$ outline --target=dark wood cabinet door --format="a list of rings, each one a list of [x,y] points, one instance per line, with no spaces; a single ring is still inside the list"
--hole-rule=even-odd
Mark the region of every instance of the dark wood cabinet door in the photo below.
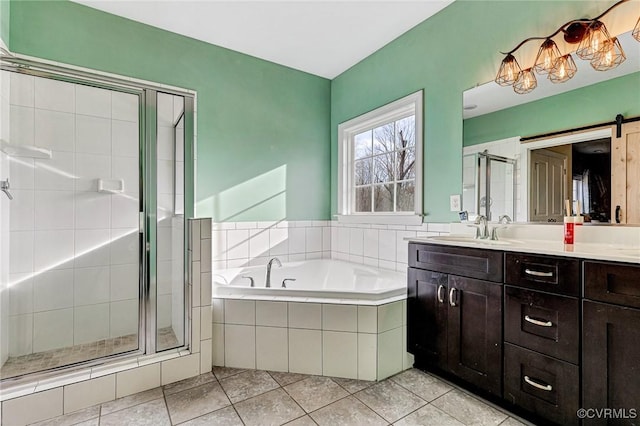
[[[451,372],[470,383],[495,395],[501,396],[502,360],[502,285],[490,282],[450,275],[449,279],[448,334],[448,367]]]
[[[441,368],[446,367],[447,355],[447,289],[448,275],[441,273],[417,269],[409,267],[408,274],[408,288],[407,311],[408,320],[407,341],[407,351],[414,354],[416,358],[417,367],[435,366]]]
[[[630,409],[635,409],[635,415],[640,416],[640,309],[627,308],[597,302],[583,301],[583,362],[582,366],[583,388],[583,408],[625,410],[628,415]],[[619,425],[639,425],[640,417],[632,418],[591,419],[585,424],[594,425],[614,424]]]

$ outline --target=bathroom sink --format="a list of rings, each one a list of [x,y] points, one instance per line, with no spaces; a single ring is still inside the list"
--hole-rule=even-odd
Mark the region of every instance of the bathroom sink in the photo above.
[[[458,242],[467,244],[488,245],[512,245],[515,241],[500,240],[480,239],[476,239],[471,236],[457,235],[447,235],[445,236],[436,236],[428,237],[428,240],[448,242]]]

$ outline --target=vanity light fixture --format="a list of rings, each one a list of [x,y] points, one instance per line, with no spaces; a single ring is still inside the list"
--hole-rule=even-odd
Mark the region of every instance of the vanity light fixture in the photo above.
[[[519,94],[525,94],[530,92],[537,87],[537,80],[533,72],[532,68],[528,68],[528,69],[521,71],[513,87],[515,92]]]
[[[537,81],[533,71],[541,75],[546,74],[550,81],[554,83],[566,82],[576,74],[577,67],[571,54],[562,54],[553,38],[562,32],[565,42],[578,45],[574,54],[581,59],[589,60],[591,65],[595,70],[602,71],[613,69],[625,61],[626,56],[619,41],[616,37],[611,37],[605,25],[600,19],[621,4],[630,0],[620,0],[594,19],[578,19],[567,22],[553,33],[545,37],[531,37],[524,40],[509,52],[500,52],[505,55],[494,82],[502,86],[513,86],[513,90],[519,94],[527,94],[536,88]],[[513,54],[526,43],[533,40],[544,40],[538,51],[533,67],[522,69]],[[640,42],[640,17],[631,35]]]

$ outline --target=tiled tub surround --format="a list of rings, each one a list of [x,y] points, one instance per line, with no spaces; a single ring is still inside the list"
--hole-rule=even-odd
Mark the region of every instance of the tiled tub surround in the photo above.
[[[209,372],[212,364],[211,353],[211,274],[210,270],[211,224],[210,219],[189,220],[189,248],[190,264],[188,292],[191,296],[191,308],[188,328],[191,334],[190,350],[171,350],[153,355],[135,357],[94,367],[77,370],[32,382],[16,382],[6,381],[1,384],[0,395],[2,402],[1,424],[15,426],[41,421],[123,397]]]
[[[412,355],[406,353],[406,301],[402,300],[377,306],[370,306],[347,304],[231,299],[214,298],[212,307],[213,317],[213,365],[237,368],[260,369],[366,380],[381,380],[412,366],[413,362]]]
[[[277,257],[282,261],[294,261],[329,258],[404,272],[407,266],[407,245],[404,239],[408,237],[422,237],[449,234],[449,223],[425,223],[418,226],[363,224],[347,224],[336,221],[283,221],[273,222],[222,222],[213,224],[212,239],[213,269],[236,268],[246,266],[265,265],[271,257]]]

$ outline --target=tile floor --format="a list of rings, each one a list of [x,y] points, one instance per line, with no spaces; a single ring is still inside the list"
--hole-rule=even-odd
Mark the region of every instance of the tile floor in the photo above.
[[[307,375],[215,367],[213,372],[89,408],[44,422],[38,425],[137,425],[189,425],[293,425],[297,426],[314,425],[431,425],[443,426],[480,425],[523,426],[521,421],[469,394],[431,375],[415,369],[408,370],[378,383]]]
[[[55,368],[105,357],[116,354],[132,351],[138,349],[138,334],[132,334],[123,336],[51,350],[10,358],[0,367],[0,380]],[[171,327],[167,327],[158,330],[158,347],[164,349],[178,346],[178,341]]]

